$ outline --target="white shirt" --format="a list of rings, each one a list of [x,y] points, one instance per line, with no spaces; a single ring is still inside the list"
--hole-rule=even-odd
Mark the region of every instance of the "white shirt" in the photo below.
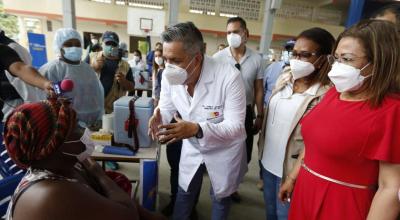
[[[262,57],[251,49],[247,47],[244,55],[239,62],[240,66],[240,70],[245,87],[246,93],[246,105],[252,105],[254,101],[254,86],[255,80],[259,79],[263,79]],[[226,47],[226,48],[220,51],[213,55],[217,60],[224,63],[228,63],[234,66],[237,63],[231,52],[230,47]]]
[[[265,142],[263,154],[261,162],[265,169],[276,176],[282,178],[283,170],[283,165],[285,157],[287,144],[292,132],[291,129],[296,113],[307,96],[315,96],[321,84],[315,84],[303,93],[293,93],[292,84],[289,84],[271,98],[268,108],[268,115],[265,133]]]
[[[145,69],[145,62],[144,64],[143,60],[139,60],[137,63],[135,60],[136,59],[132,59],[128,61],[129,64],[132,69],[132,72],[137,69],[137,70],[142,71],[146,70]]]
[[[166,124],[172,119],[173,114],[178,110],[183,120],[198,123],[203,131],[203,138],[198,139],[194,137],[183,140],[179,170],[179,184],[186,192],[193,177],[201,164],[205,163],[208,171],[213,189],[217,198],[223,198],[229,196],[236,191],[247,169],[245,142],[246,135],[244,125],[246,105],[245,100],[245,89],[240,74],[237,69],[230,65],[217,62],[213,59],[205,56],[200,77],[194,89],[193,97],[189,96],[184,85],[170,85],[165,77],[162,78],[162,82],[159,106],[162,117],[163,123]]]

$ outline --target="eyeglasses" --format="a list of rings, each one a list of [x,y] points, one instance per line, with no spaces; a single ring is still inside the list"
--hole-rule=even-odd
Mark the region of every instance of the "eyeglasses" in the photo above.
[[[311,52],[303,51],[299,52],[295,51],[292,51],[292,58],[296,58],[298,57],[300,59],[307,59],[313,56],[317,55],[317,53],[315,52]]]
[[[234,66],[240,71],[241,69],[241,65],[238,63],[237,62]]]
[[[328,62],[331,66],[332,65],[336,62],[345,64],[350,65],[357,59],[363,58],[367,56],[355,56],[348,54],[344,54],[343,56],[339,57],[337,57],[333,55],[327,55]]]

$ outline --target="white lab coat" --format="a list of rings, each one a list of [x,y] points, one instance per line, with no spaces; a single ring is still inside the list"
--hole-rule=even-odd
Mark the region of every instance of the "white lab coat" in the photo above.
[[[181,154],[179,173],[179,184],[186,192],[193,177],[201,164],[205,163],[216,198],[223,198],[229,196],[236,191],[247,169],[245,142],[246,134],[244,124],[245,119],[246,101],[245,90],[243,81],[238,70],[229,64],[224,64],[218,63],[215,59],[205,56],[200,77],[198,82],[194,90],[194,96],[190,104],[185,86],[181,85],[169,85],[168,81],[163,77],[162,82],[159,106],[164,124],[169,123],[176,111],[179,112],[183,120],[199,123],[203,131],[203,138],[199,139],[193,137],[188,139],[184,139]]]

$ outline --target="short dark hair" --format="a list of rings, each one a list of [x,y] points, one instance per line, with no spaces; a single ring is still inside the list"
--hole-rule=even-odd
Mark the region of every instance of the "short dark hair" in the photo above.
[[[184,23],[179,23],[175,25],[168,27],[161,35],[162,42],[168,42],[166,43],[174,42],[179,41],[177,42],[182,42],[184,47],[185,52],[192,55],[200,51],[203,55],[205,51],[203,37],[199,29],[191,22],[186,22]]]
[[[317,55],[321,57],[322,61],[321,61],[321,66],[318,71],[311,75],[307,77],[311,85],[317,82],[321,83],[321,85],[327,85],[331,83],[328,76],[328,72],[330,71],[331,67],[327,59],[327,55],[331,54],[335,43],[335,39],[330,32],[322,28],[314,27],[315,28],[308,29],[302,32],[298,35],[296,39],[304,38],[313,42],[318,45]]]
[[[245,30],[247,30],[247,27],[246,22],[243,18],[239,17],[232,17],[228,19],[227,24],[227,25],[231,23],[238,22],[239,22],[241,27]]]
[[[155,46],[160,45],[162,46],[162,43],[161,42],[157,42],[155,45]]]
[[[390,4],[381,8],[373,14],[372,18],[374,18],[378,17],[383,16],[388,13],[393,13],[396,17],[396,21],[398,25],[400,22],[400,4]]]
[[[134,53],[136,53],[140,56],[138,57],[142,57],[142,54],[140,50],[137,49],[132,52]]]
[[[320,55],[326,55],[331,54],[333,48],[335,43],[335,39],[332,35],[331,33],[324,29],[316,27],[313,28],[309,29],[308,29],[300,33],[297,37],[297,39],[301,38],[305,38],[314,42],[319,45],[319,48],[317,52]]]

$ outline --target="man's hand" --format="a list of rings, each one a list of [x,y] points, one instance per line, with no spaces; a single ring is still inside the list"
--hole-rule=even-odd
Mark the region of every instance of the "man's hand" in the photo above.
[[[131,91],[134,90],[134,83],[126,79],[126,77],[121,73],[116,73],[115,75],[115,79],[116,79],[120,86],[123,86],[121,87],[125,90]]]
[[[99,73],[103,67],[104,66],[105,58],[102,54],[103,53],[98,53],[98,55],[91,63],[92,68],[97,72]]]
[[[45,81],[43,86],[42,88],[50,97],[55,96],[55,93],[53,88],[53,84],[49,81],[47,81],[49,80]]]
[[[257,117],[254,123],[252,130],[253,130],[253,134],[257,134],[260,130],[262,126],[263,118],[261,117]]]
[[[116,74],[115,75],[115,79],[116,79],[118,83],[123,83],[124,81],[125,80],[126,80],[125,76],[120,72]]]
[[[162,125],[162,117],[159,108],[156,108],[154,113],[152,117],[149,119],[148,128],[148,135],[154,140],[158,139],[157,136],[157,134],[159,130],[158,126]]]
[[[51,81],[50,81],[39,73],[37,70],[32,67],[25,64],[26,63],[20,62],[19,61],[10,65],[9,70],[11,74],[18,77],[23,81],[31,85],[39,88],[43,90],[51,96],[54,95],[53,87]]]
[[[177,141],[180,140],[192,137],[196,135],[199,129],[199,127],[197,123],[190,122],[182,120],[176,113],[173,118],[178,122],[165,125],[161,125],[157,128],[162,129],[166,129],[166,130],[158,132],[157,135],[159,139],[160,142],[163,143],[168,142],[165,144],[169,144]]]

